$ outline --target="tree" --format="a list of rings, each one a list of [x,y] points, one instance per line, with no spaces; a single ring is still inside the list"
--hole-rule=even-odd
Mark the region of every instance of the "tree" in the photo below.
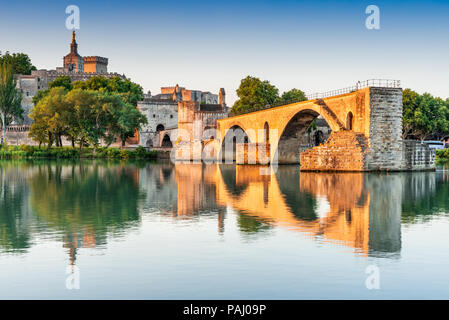
[[[308,100],[304,92],[298,89],[294,88],[295,89],[292,89],[283,93],[281,97],[279,99],[279,103],[286,103],[284,104],[290,103],[299,102]]]
[[[29,117],[35,121],[31,125],[29,136],[36,139],[40,144],[46,142],[47,142],[49,148],[55,141],[57,146],[62,146],[62,138],[66,133],[67,127],[66,116],[72,112],[68,108],[66,97],[67,90],[62,87],[56,87],[49,90],[49,93],[34,106],[30,113]]]
[[[439,140],[449,133],[449,100],[444,101],[440,98],[431,95],[427,93],[421,95],[416,92],[406,88],[403,92],[403,138],[415,138],[423,140],[431,137]]]
[[[242,79],[239,87],[237,90],[237,94],[239,98],[235,103],[231,110],[232,113],[237,114],[260,110],[268,105],[272,105],[278,100],[279,96],[279,92],[277,88],[269,83],[269,81],[262,81],[256,77],[247,76],[246,78]]]
[[[47,95],[52,88],[58,87],[62,87],[69,91],[73,89],[72,79],[68,76],[60,76],[54,80],[50,82],[49,81],[48,88],[50,89],[45,90],[39,90],[36,95],[33,96],[32,100],[34,105],[38,105],[36,104]]]
[[[141,86],[127,79],[123,79],[119,77],[115,77],[107,78],[100,76],[95,76],[86,81],[74,81],[73,87],[76,89],[92,90],[97,91],[108,93],[116,93],[120,95],[125,103],[128,103],[134,106],[137,106],[137,102],[143,100],[143,90]]]
[[[32,65],[31,60],[27,54],[21,53],[14,53],[11,55],[8,51],[3,55],[2,55],[0,51],[0,64],[2,63],[6,63],[11,65],[13,74],[19,74],[30,75],[32,70],[36,70],[36,66]]]
[[[66,122],[69,128],[69,135],[72,141],[78,141],[80,149],[87,143],[93,145],[95,149],[99,146],[100,140],[106,136],[107,128],[108,110],[103,105],[101,99],[102,94],[91,90],[73,89],[67,95],[68,108],[71,112],[66,120]]]
[[[48,86],[49,88],[62,87],[69,91],[73,89],[73,86],[71,78],[68,76],[61,76],[50,82]]]
[[[111,117],[109,122],[107,142],[111,143],[114,136],[118,136],[122,143],[122,147],[124,147],[127,139],[135,136],[136,131],[141,129],[142,125],[147,124],[147,118],[134,106],[128,103],[123,102],[118,95],[105,95],[103,100],[109,107]]]
[[[17,89],[17,82],[14,75],[12,65],[8,63],[2,62],[0,65],[0,118],[3,131],[2,135],[1,144],[4,144],[6,135],[7,127],[15,120],[23,120],[23,113],[24,111],[21,105],[22,97],[21,93]]]

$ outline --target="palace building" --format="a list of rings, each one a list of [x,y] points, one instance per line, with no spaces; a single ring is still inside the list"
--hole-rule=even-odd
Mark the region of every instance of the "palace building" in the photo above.
[[[70,52],[63,57],[63,67],[58,67],[54,70],[48,70],[44,69],[32,71],[31,75],[17,75],[18,88],[22,93],[22,106],[25,111],[24,123],[29,124],[33,121],[27,116],[33,106],[32,98],[38,91],[48,89],[48,84],[61,76],[69,76],[74,81],[85,81],[95,76],[100,76],[108,78],[115,77],[126,79],[125,75],[114,73],[108,73],[108,58],[97,56],[81,56],[78,52],[78,44],[76,41],[76,34],[74,30],[72,33],[72,40],[70,44]]]

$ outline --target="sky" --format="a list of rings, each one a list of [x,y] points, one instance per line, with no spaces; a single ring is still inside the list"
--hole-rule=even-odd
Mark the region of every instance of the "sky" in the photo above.
[[[282,1],[234,1],[175,1],[97,1],[25,0],[18,2],[0,0],[0,51],[28,53],[37,69],[54,69],[62,65],[62,57],[68,53],[72,32],[66,28],[66,6],[77,5],[80,10],[80,28],[77,32],[78,51],[83,56],[99,55],[109,58],[108,71],[123,74],[154,94],[160,93],[160,86],[180,85],[187,88],[218,93],[219,88],[225,87],[229,106],[237,99],[236,92],[241,79],[249,75],[268,80],[282,92],[295,87],[309,93],[322,92],[354,85],[357,81],[376,78],[401,80],[403,88],[411,88],[421,93],[426,92],[449,99],[449,41],[449,1]],[[364,12],[368,5],[377,5],[380,11],[380,30],[366,29],[365,21],[369,15]]]

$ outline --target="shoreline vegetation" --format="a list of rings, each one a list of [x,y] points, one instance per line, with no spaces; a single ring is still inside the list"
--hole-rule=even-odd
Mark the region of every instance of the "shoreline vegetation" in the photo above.
[[[0,146],[0,159],[4,160],[11,159],[108,159],[131,160],[156,160],[160,158],[165,158],[167,151],[153,150],[148,151],[143,147],[140,146],[133,150],[129,150],[112,147],[99,147],[95,150],[91,147],[81,149],[69,147],[50,147],[52,148],[25,145],[15,146]]]
[[[131,160],[150,160],[167,159],[170,152],[165,150],[153,150],[147,151],[144,147],[140,146],[133,150],[129,150],[115,147],[98,147],[96,150],[91,147],[86,147],[82,149],[69,147],[50,147],[52,148],[26,145],[14,146],[0,145],[0,160],[17,159],[108,159]],[[441,149],[436,151],[436,163],[449,163],[449,149]]]
[[[442,149],[436,150],[436,162],[439,163],[445,163],[449,162],[449,148],[445,148],[447,149]]]

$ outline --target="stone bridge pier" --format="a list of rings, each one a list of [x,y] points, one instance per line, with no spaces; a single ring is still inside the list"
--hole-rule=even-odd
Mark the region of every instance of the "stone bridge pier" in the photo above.
[[[402,88],[369,86],[352,92],[326,98],[295,103],[223,119],[217,121],[217,137],[215,141],[217,160],[228,162],[236,161],[241,164],[300,164],[301,170],[316,171],[366,171],[434,169],[434,154],[425,146],[416,146],[412,144],[405,145],[402,139]],[[332,131],[327,141],[319,146],[306,149],[305,144],[306,132],[319,115],[327,122]]]

